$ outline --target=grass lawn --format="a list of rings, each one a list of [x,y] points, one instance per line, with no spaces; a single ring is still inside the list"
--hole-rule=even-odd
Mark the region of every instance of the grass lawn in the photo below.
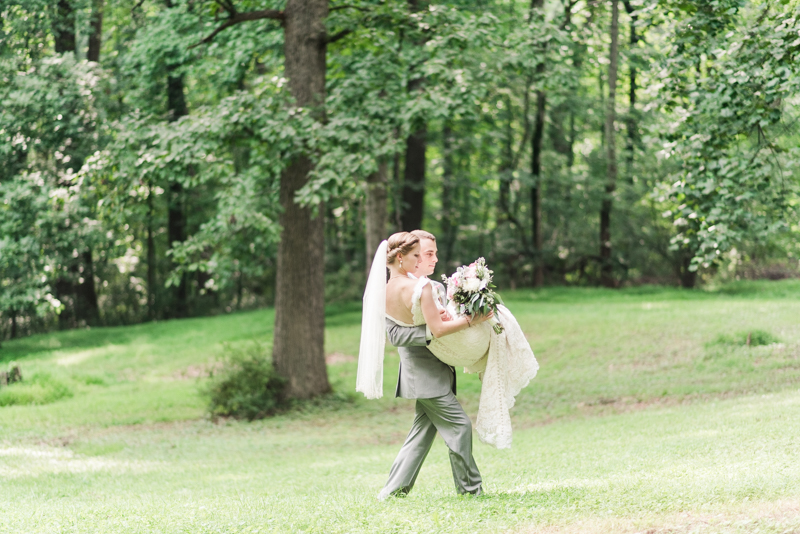
[[[527,334],[541,366],[539,375],[517,400],[513,449],[500,451],[476,442],[475,454],[488,495],[467,499],[454,494],[445,444],[438,438],[410,497],[381,503],[375,500],[413,417],[413,401],[392,399],[397,369],[397,352],[388,347],[383,399],[373,402],[348,394],[264,421],[211,423],[203,417],[202,376],[228,344],[271,343],[273,310],[143,325],[56,333],[4,343],[0,353],[0,369],[13,360],[21,365],[26,382],[0,391],[0,459],[0,532],[800,532],[800,283],[786,281],[736,284],[710,291],[640,288],[618,291],[564,288],[503,294]],[[329,309],[326,338],[331,383],[342,394],[354,389],[360,318],[358,306]],[[469,414],[475,416],[480,385],[473,375],[459,375],[459,397]]]

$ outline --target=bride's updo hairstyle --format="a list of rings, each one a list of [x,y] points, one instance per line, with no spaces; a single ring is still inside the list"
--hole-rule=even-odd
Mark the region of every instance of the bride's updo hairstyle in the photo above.
[[[419,237],[408,232],[399,232],[390,236],[388,240],[387,255],[387,265],[391,265],[395,263],[398,254],[407,255],[420,241]]]

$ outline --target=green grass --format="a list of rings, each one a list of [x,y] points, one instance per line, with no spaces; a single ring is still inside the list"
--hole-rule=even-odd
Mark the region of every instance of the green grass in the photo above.
[[[379,401],[349,400],[347,395],[254,423],[230,421],[214,424],[204,418],[199,376],[220,354],[224,343],[243,347],[255,341],[271,344],[272,310],[126,327],[63,332],[4,343],[0,353],[0,368],[13,359],[22,367],[25,383],[0,390],[0,394],[44,384],[62,384],[72,395],[0,407],[0,532],[533,532],[539,530],[577,532],[792,532],[800,528],[800,443],[796,438],[800,430],[800,286],[795,281],[750,283],[694,292],[650,287],[612,291],[588,288],[506,292],[503,296],[525,331],[541,365],[540,375],[519,397],[514,413],[514,448],[500,452],[476,442],[475,455],[489,494],[477,499],[455,496],[445,446],[438,438],[410,497],[381,504],[375,500],[413,417],[413,402],[391,398],[397,373],[397,352],[388,347],[384,381],[385,397]],[[356,364],[344,356],[357,354],[361,310],[346,303],[328,310],[325,352],[340,355],[328,370],[334,389],[345,394],[354,388]],[[470,416],[476,413],[480,384],[473,375],[459,375],[459,397]],[[742,332],[756,332],[770,343],[745,346],[737,341]]]

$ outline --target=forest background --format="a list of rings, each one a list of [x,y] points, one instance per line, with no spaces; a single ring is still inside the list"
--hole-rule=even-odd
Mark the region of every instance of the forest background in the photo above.
[[[273,358],[294,397],[307,397],[329,390],[323,351],[324,304],[361,299],[367,266],[380,240],[395,231],[422,228],[438,235],[439,276],[484,255],[501,289],[561,284],[618,286],[647,283],[693,286],[739,278],[799,276],[797,105],[800,1],[558,0],[385,1],[77,0],[3,0],[0,11],[0,338],[8,339],[59,328],[129,324],[275,305],[276,319]]]

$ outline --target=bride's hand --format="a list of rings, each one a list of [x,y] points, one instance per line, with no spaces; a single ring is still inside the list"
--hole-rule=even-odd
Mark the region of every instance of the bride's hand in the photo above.
[[[439,311],[442,321],[449,321],[453,319],[446,309],[440,309]]]
[[[491,313],[484,315],[477,314],[470,317],[470,325],[475,325],[479,324],[488,320],[494,316],[493,311],[489,311]]]

